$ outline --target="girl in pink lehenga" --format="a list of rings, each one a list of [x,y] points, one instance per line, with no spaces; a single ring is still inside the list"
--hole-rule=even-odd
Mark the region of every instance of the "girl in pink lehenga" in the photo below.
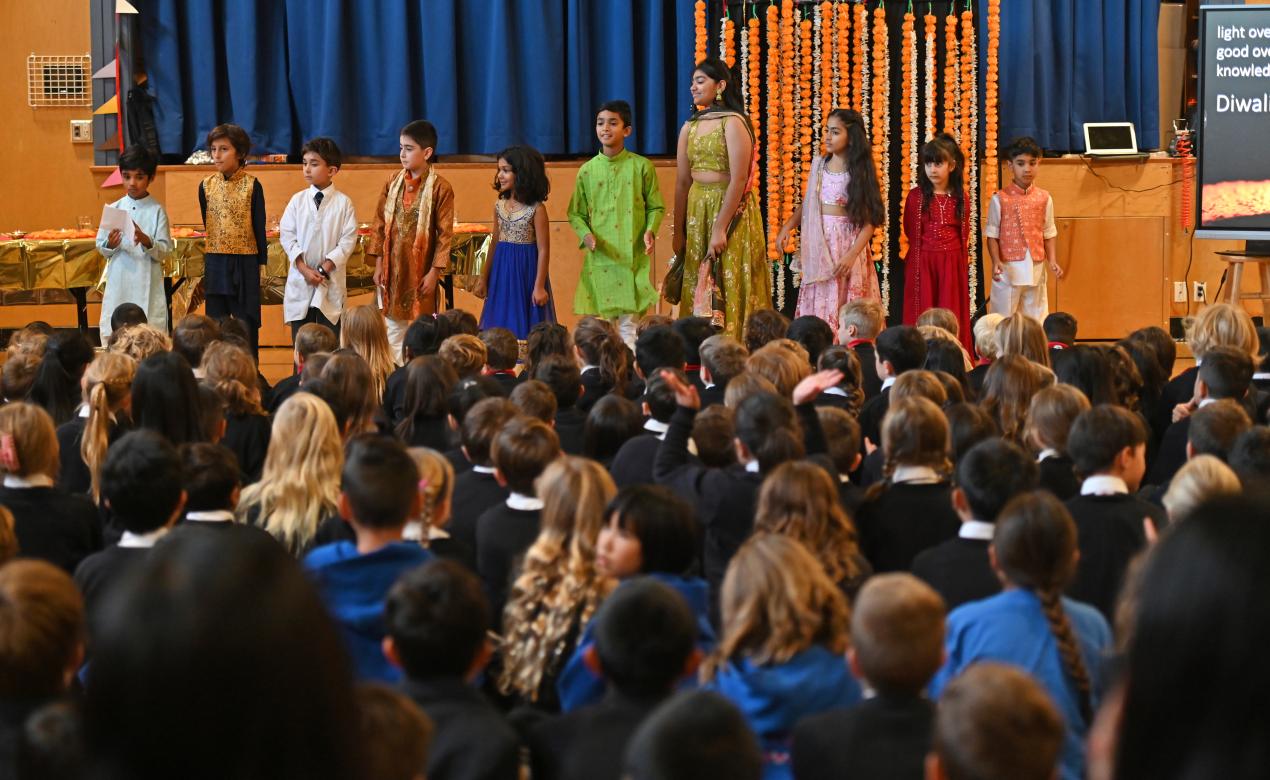
[[[826,155],[814,158],[804,199],[781,229],[776,243],[783,245],[794,226],[800,225],[800,259],[802,279],[795,316],[813,315],[822,318],[837,334],[838,312],[843,304],[859,298],[880,298],[879,286],[871,255],[870,244],[875,226],[882,224],[884,211],[868,139],[860,113],[847,109],[836,109],[828,116],[824,135]]]

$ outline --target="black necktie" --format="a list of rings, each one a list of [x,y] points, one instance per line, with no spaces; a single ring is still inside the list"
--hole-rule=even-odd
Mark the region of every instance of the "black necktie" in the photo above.
[[[324,196],[322,192],[318,190],[314,196],[315,208],[319,209]]]

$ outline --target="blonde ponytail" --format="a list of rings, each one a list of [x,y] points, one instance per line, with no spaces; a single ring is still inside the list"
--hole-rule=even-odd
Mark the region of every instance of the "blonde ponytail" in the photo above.
[[[122,406],[128,397],[136,368],[136,361],[124,353],[104,353],[98,355],[84,372],[84,401],[88,414],[80,444],[80,455],[91,475],[91,490],[94,501],[99,500],[100,488],[100,471],[108,448],[112,414]]]

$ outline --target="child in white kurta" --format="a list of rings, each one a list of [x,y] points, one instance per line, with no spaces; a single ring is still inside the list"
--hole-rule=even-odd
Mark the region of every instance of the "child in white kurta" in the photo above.
[[[163,261],[172,248],[168,219],[164,207],[147,191],[158,167],[152,156],[142,148],[134,147],[127,150],[119,159],[119,167],[127,194],[109,206],[129,212],[134,227],[129,236],[118,230],[100,229],[96,241],[99,252],[108,260],[99,327],[101,341],[104,345],[111,334],[111,316],[118,306],[125,303],[135,303],[145,311],[148,324],[162,332],[168,332],[168,314],[164,286]]]

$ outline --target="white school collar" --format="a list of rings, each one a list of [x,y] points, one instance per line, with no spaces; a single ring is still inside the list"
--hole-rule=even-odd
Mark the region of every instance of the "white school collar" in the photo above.
[[[892,484],[936,484],[943,481],[939,473],[934,469],[928,466],[908,465],[897,466],[892,476]]]
[[[1061,457],[1061,453],[1057,449],[1047,447],[1040,452],[1037,458],[1038,463],[1050,458]]]
[[[514,510],[529,511],[538,511],[543,508],[544,503],[541,499],[534,496],[529,496],[515,492],[512,492],[505,501],[507,507]]]
[[[76,415],[82,419],[87,419],[90,414],[90,408],[85,404],[81,404]],[[116,418],[114,412],[108,412],[108,418],[112,423],[116,422]]]
[[[846,397],[848,396],[847,392],[842,388],[838,386],[832,386],[822,391],[822,394]]]
[[[12,474],[6,474],[3,480],[3,486],[7,488],[14,488],[19,489],[41,487],[51,487],[55,484],[53,478],[43,474],[33,474],[25,477]]]
[[[756,459],[750,461],[745,464],[745,468],[746,472],[751,473],[760,473],[760,465],[758,460]]]
[[[1123,494],[1129,494],[1128,485],[1119,477],[1108,475],[1095,475],[1085,479],[1081,486],[1080,495],[1096,495],[1103,496]]]
[[[1196,406],[1197,409],[1202,408],[1210,404],[1215,402],[1220,399],[1216,399],[1209,397],[1199,400]]]
[[[591,364],[587,364],[582,366],[580,373],[585,373],[588,371],[599,368],[599,366]]]
[[[657,439],[664,440],[666,433],[669,428],[669,424],[664,422],[659,421],[653,418],[649,418],[645,423],[643,429],[655,435]]]
[[[1255,372],[1251,378],[1255,381],[1270,381],[1270,372]]]
[[[118,544],[119,548],[136,548],[140,549],[153,547],[161,537],[168,533],[169,528],[165,526],[143,534],[137,534],[125,530]]]
[[[881,389],[884,390],[889,388],[895,383],[896,379],[895,377],[888,377],[882,380]]]
[[[471,470],[476,473],[493,475],[495,472],[495,468],[491,466],[473,465]]]
[[[234,522],[234,515],[231,511],[225,510],[211,510],[207,511],[197,511],[187,512],[185,516],[185,521],[204,522],[212,523],[215,522]]]
[[[992,524],[977,520],[969,520],[963,522],[960,527],[958,534],[959,538],[972,540],[991,541],[996,527]]]

